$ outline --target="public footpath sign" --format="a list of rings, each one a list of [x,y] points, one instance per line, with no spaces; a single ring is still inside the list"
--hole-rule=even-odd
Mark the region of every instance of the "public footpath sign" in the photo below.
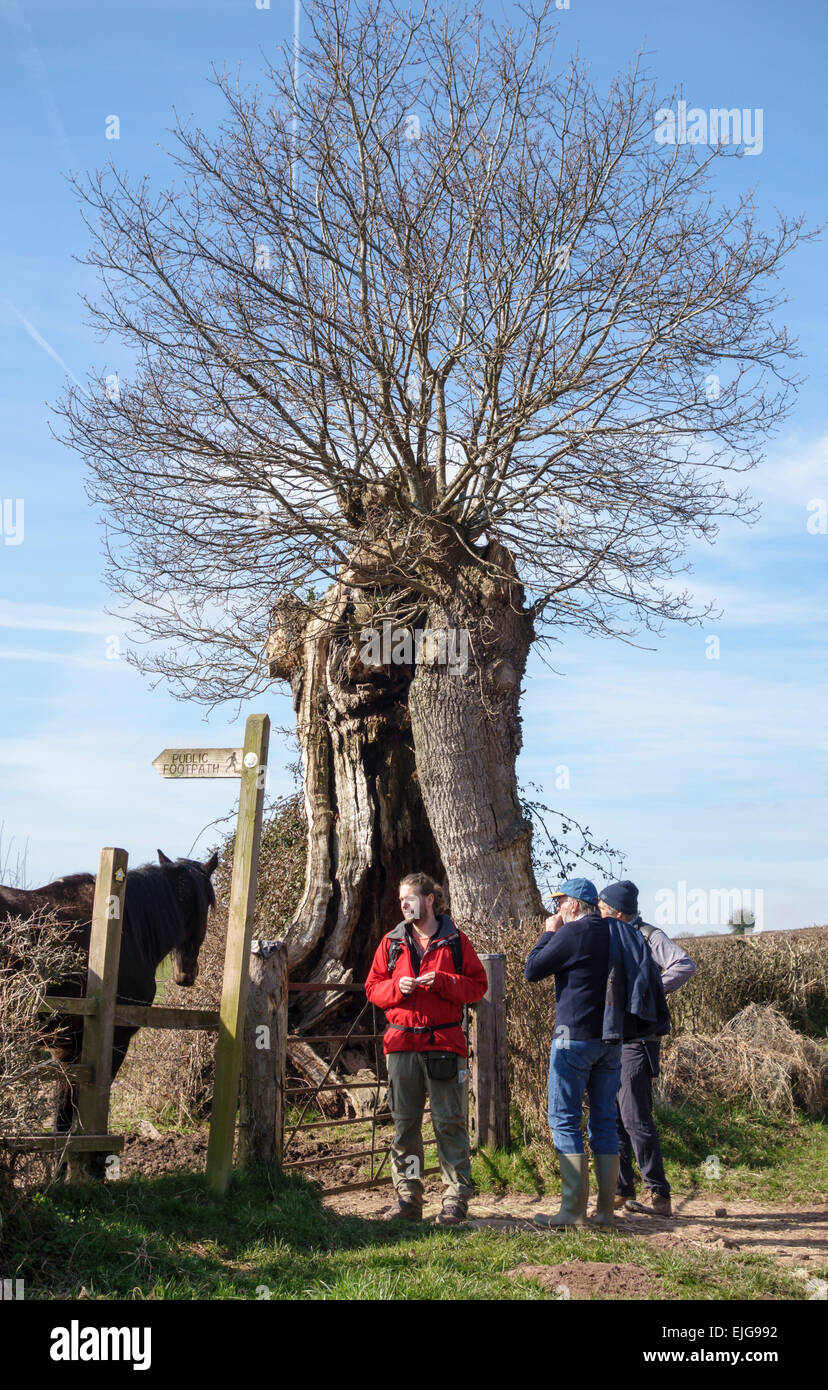
[[[207,1177],[210,1188],[219,1195],[226,1191],[231,1172],[241,1073],[243,1033],[248,986],[250,954],[269,739],[270,721],[267,715],[253,715],[247,718],[244,749],[165,749],[152,763],[164,778],[178,780],[236,777],[240,779],[239,809],[233,861],[218,1041],[216,1047],[214,1089],[207,1159]]]
[[[153,760],[153,765],[162,777],[172,779],[210,779],[240,777],[242,771],[243,749],[192,749],[166,749]]]

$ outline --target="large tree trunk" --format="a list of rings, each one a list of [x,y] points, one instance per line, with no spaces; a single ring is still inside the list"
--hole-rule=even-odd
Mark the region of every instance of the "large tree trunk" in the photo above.
[[[305,1031],[344,1002],[335,985],[365,978],[379,938],[399,920],[398,885],[403,873],[422,870],[443,881],[443,866],[424,811],[417,778],[407,701],[410,667],[371,668],[361,664],[359,635],[362,592],[343,581],[330,590],[312,618],[298,601],[287,598],[275,607],[268,654],[271,675],[291,682],[304,770],[304,790],[308,827],[308,851],[304,893],[287,936],[289,970],[292,978],[331,981],[332,993],[305,994],[295,1010]]]
[[[452,594],[444,602],[429,604],[425,631],[435,634],[424,650],[441,658],[417,664],[408,697],[418,776],[425,809],[446,869],[453,917],[458,921],[526,919],[544,912],[532,868],[531,829],[519,803],[515,765],[522,741],[519,705],[522,680],[534,631],[509,554],[496,542],[491,542],[485,556],[510,576],[499,580],[467,557],[451,572]],[[461,638],[467,645],[467,670],[452,669],[442,658],[462,651]],[[449,631],[445,653],[437,635]]]
[[[531,831],[518,800],[515,763],[521,745],[520,688],[534,629],[509,555],[494,541],[486,554],[506,576],[499,580],[469,557],[445,556],[445,572],[436,577],[445,599],[429,600],[415,624],[436,637],[448,629],[468,635],[468,667],[464,672],[428,659],[428,640],[420,660],[363,665],[361,631],[376,624],[376,615],[408,602],[407,621],[411,622],[411,594],[379,589],[357,556],[312,613],[294,597],[275,605],[268,655],[271,675],[291,681],[303,762],[309,846],[304,893],[286,938],[292,978],[331,982],[331,992],[304,995],[293,1010],[304,1032],[345,1002],[339,984],[364,979],[380,936],[399,919],[397,888],[403,874],[422,869],[447,887],[453,918],[463,923],[536,917],[543,911],[532,868]]]

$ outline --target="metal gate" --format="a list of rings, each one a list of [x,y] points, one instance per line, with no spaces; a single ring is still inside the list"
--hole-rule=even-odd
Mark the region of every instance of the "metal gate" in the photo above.
[[[285,1088],[285,1100],[293,1100],[300,1110],[298,1120],[291,1126],[286,1123],[282,1165],[285,1170],[307,1170],[355,1160],[370,1163],[370,1178],[324,1188],[326,1195],[359,1190],[390,1183],[392,1179],[388,1170],[391,1134],[383,1138],[376,1132],[382,1127],[393,1126],[393,1119],[387,1107],[380,1111],[381,1091],[383,1087],[384,1058],[380,1044],[385,1029],[378,1029],[377,1008],[366,999],[346,1033],[321,1035],[289,1034],[287,1040],[309,1044],[334,1043],[338,1045],[320,1082],[292,1083]],[[371,1130],[370,1143],[315,1158],[290,1157],[298,1152],[297,1137],[300,1133],[365,1125],[370,1117],[362,1116],[305,1121],[304,1117],[322,1092],[351,1091],[356,1090],[374,1091],[374,1101],[370,1116]],[[345,1083],[328,1082],[328,1078],[348,1042],[373,1043],[376,1080]],[[361,984],[335,985],[313,982],[290,982],[288,992],[346,992],[364,995],[365,987]],[[369,1013],[371,1028],[369,1033],[355,1031]],[[424,1168],[424,1175],[439,1172],[439,1164]],[[434,1148],[437,1141],[424,1139],[424,1148]],[[427,1107],[422,1118],[427,1119],[431,1112]]]

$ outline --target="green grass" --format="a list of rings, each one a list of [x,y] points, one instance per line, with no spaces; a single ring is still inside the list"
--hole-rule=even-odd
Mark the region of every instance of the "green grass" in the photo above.
[[[743,1198],[762,1203],[784,1202],[805,1207],[828,1193],[828,1124],[806,1118],[780,1119],[749,1108],[738,1109],[713,1101],[706,1109],[689,1105],[674,1108],[656,1107],[656,1117],[662,1143],[667,1177],[675,1194],[695,1194],[726,1199]],[[514,1123],[512,1151],[482,1151],[474,1157],[472,1166],[475,1183],[482,1192],[515,1191],[556,1194],[559,1190],[558,1168],[548,1136],[522,1146],[519,1141],[523,1126]]]
[[[7,1224],[2,1254],[4,1275],[25,1278],[27,1299],[77,1298],[82,1292],[97,1299],[450,1299],[549,1300],[555,1296],[529,1281],[508,1279],[505,1273],[520,1263],[553,1264],[575,1259],[636,1263],[654,1271],[664,1281],[653,1297],[687,1299],[807,1298],[802,1281],[779,1271],[765,1257],[657,1251],[635,1237],[589,1231],[554,1234],[410,1226],[336,1215],[322,1207],[319,1192],[302,1179],[255,1170],[235,1175],[228,1199],[212,1198],[201,1176],[183,1174],[95,1186],[70,1184],[40,1197]]]
[[[69,1184],[42,1193],[5,1223],[0,1254],[3,1277],[24,1277],[27,1298],[78,1297],[82,1291],[102,1299],[448,1299],[549,1300],[555,1296],[529,1280],[506,1278],[507,1271],[522,1263],[553,1265],[574,1259],[628,1262],[653,1270],[661,1280],[654,1298],[699,1299],[808,1298],[804,1283],[761,1255],[691,1249],[657,1250],[639,1236],[586,1230],[562,1234],[393,1224],[336,1214],[322,1206],[319,1189],[302,1177],[254,1170],[235,1174],[229,1198],[220,1201],[209,1194],[202,1175],[187,1173],[93,1185]],[[789,1122],[713,1104],[704,1110],[688,1106],[657,1111],[669,1178],[677,1196],[692,1190],[704,1195],[808,1206],[828,1189],[828,1127],[804,1118]],[[480,1192],[555,1194],[559,1189],[558,1170],[547,1138],[508,1151],[482,1151],[473,1157],[473,1174]],[[370,1136],[369,1124],[313,1132],[347,1149]],[[704,1168],[711,1154],[719,1157],[719,1178],[711,1181]],[[811,1275],[828,1278],[828,1268],[808,1267]]]

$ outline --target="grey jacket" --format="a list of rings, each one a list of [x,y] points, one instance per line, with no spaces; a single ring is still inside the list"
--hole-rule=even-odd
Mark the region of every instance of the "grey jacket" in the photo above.
[[[662,983],[666,994],[673,992],[686,983],[696,972],[696,965],[685,951],[661,929],[642,922],[641,917],[634,919],[632,925],[647,928],[643,933],[654,958],[662,973]]]
[[[675,991],[687,982],[696,972],[696,965],[685,951],[671,938],[659,928],[643,922],[640,916],[635,918],[631,924],[641,930],[656,963],[660,967],[665,995]],[[660,1040],[655,1034],[645,1042],[659,1042]]]

